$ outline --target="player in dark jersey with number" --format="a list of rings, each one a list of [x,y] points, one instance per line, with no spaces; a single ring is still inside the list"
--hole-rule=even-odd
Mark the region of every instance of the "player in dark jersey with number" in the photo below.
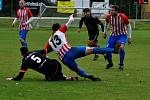
[[[45,56],[45,50],[38,50],[30,52],[28,52],[28,48],[27,47],[23,47],[21,48],[20,49],[20,50],[22,54],[23,58],[21,68],[19,73],[16,77],[12,78],[13,77],[9,78],[6,78],[6,80],[14,80],[18,81],[22,79],[23,78],[25,73],[29,68],[37,71],[44,75],[45,75],[45,79],[49,81],[65,80],[77,80],[77,77],[66,77],[62,75],[64,74],[60,71],[62,70],[61,65],[58,61],[54,59],[50,59]]]
[[[98,25],[102,26],[101,27],[102,32],[104,32],[104,26],[102,22],[96,17],[93,17],[91,14],[91,12],[89,8],[85,8],[84,10],[83,8],[83,15],[84,15],[81,19],[79,23],[79,29],[76,31],[80,32],[83,24],[84,23],[87,28],[88,32],[89,39],[87,43],[89,45],[87,46],[94,47],[98,47],[98,40],[97,39],[99,35]],[[93,59],[95,61],[98,57],[98,56],[96,53]]]

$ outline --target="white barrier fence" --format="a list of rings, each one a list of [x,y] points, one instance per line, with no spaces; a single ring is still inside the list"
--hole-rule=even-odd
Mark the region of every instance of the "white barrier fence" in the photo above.
[[[33,27],[39,28],[44,27],[49,27],[54,23],[58,23],[63,24],[67,22],[68,18],[69,17],[33,17],[33,22],[32,23]],[[136,23],[141,22],[150,22],[150,19],[130,19],[131,24],[133,29],[137,28],[136,27]],[[79,22],[80,18],[81,17],[75,17],[74,20],[75,18],[74,25],[73,23],[72,27],[78,27]],[[7,20],[12,20],[13,22],[14,17],[0,17],[0,21]],[[105,19],[100,19],[104,24]]]

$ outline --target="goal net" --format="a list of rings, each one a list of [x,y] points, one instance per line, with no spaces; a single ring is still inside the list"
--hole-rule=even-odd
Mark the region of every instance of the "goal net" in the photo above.
[[[82,13],[78,13],[78,10],[82,10],[86,7],[65,7],[49,6],[44,5],[46,4],[41,3],[38,16],[39,17],[35,17],[33,23],[33,27],[48,27],[52,26],[52,24],[56,23],[60,23],[62,25],[68,21],[68,16],[73,13],[60,13],[58,11],[59,8],[68,9],[73,9],[74,11],[73,15],[74,14],[75,17],[74,18],[75,20],[72,26],[73,27],[78,27],[79,21],[82,15]],[[104,13],[108,12],[110,8],[106,7],[108,8],[102,6],[101,8],[96,7],[92,7],[90,8],[91,10],[92,15],[95,16],[99,17],[101,19],[104,14]]]

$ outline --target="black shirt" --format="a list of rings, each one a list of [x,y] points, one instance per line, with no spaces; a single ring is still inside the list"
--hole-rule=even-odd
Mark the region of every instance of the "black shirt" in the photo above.
[[[96,17],[95,17],[89,16],[91,17],[82,17],[79,24],[79,26],[80,30],[82,26],[84,21],[85,26],[86,25],[88,32],[90,32],[98,34],[99,32],[98,28],[98,24],[101,25],[101,28],[104,33],[104,26],[102,22]]]
[[[45,75],[45,76],[49,76],[50,74],[54,74],[50,72],[56,69],[53,69],[58,66],[56,65],[60,65],[56,63],[58,63],[57,60],[53,59],[50,59],[45,56],[45,50],[39,50],[37,51],[33,51],[26,54],[23,59],[22,62],[21,68],[19,74],[14,78],[12,79],[15,80],[21,80],[23,78],[24,74],[29,68],[37,71]]]

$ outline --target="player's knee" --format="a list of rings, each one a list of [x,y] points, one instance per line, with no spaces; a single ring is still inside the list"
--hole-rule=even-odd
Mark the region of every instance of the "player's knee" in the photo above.
[[[124,44],[121,44],[119,48],[120,49],[124,49]]]
[[[95,47],[86,47],[86,55],[92,54],[93,52],[93,48]]]

